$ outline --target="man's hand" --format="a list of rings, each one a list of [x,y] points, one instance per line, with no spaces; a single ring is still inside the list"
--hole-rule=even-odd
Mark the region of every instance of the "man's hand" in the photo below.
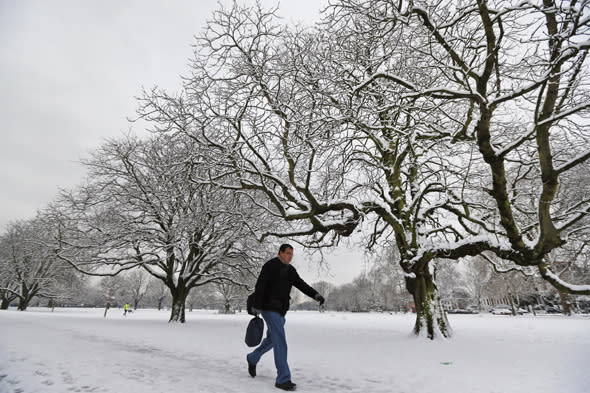
[[[323,296],[319,294],[316,294],[315,299],[317,301],[318,301],[320,306],[322,306],[325,302],[325,300]]]

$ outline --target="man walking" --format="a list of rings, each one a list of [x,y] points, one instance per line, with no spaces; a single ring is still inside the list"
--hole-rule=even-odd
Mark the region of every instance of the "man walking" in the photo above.
[[[253,352],[247,355],[248,371],[252,377],[256,377],[256,366],[263,354],[273,348],[275,365],[277,369],[276,387],[288,391],[294,391],[297,385],[291,382],[291,376],[287,361],[287,345],[284,327],[286,314],[289,308],[290,292],[293,285],[308,296],[318,301],[322,306],[325,300],[320,294],[301,279],[294,267],[290,265],[293,255],[293,247],[287,243],[280,246],[278,256],[266,262],[262,268],[255,287],[253,312],[262,314],[267,326],[267,336]]]

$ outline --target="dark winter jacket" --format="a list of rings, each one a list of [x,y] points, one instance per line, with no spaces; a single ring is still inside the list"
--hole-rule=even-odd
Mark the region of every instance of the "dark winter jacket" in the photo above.
[[[254,307],[263,310],[270,310],[279,312],[283,317],[289,309],[290,293],[292,286],[294,286],[308,296],[314,299],[318,294],[318,292],[301,279],[294,267],[289,264],[283,264],[277,256],[264,264],[257,281],[255,288],[254,299]]]

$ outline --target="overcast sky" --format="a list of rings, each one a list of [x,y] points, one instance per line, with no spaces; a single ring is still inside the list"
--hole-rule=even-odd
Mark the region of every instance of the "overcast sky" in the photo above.
[[[81,182],[86,173],[78,162],[106,138],[121,136],[131,129],[140,136],[146,132],[132,126],[126,119],[133,116],[136,105],[135,97],[139,95],[142,87],[150,88],[156,85],[171,90],[179,88],[179,75],[187,72],[187,63],[192,53],[191,45],[219,4],[212,0],[176,0],[166,1],[144,0],[103,0],[99,1],[55,0],[0,0],[0,119],[1,123],[0,162],[0,231],[11,220],[33,217],[37,209],[43,208],[56,194],[59,188],[70,188]],[[336,283],[348,282],[363,269],[362,252],[341,249],[328,258],[333,276],[324,278]],[[278,13],[287,20],[310,22],[318,18],[319,10],[327,0],[282,0]],[[294,258],[299,270],[309,273],[308,281],[318,278],[313,268],[305,260]],[[276,4],[265,0],[262,4]]]

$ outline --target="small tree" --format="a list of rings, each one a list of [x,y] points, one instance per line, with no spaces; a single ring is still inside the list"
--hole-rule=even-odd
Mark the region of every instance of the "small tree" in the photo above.
[[[125,275],[125,285],[130,296],[133,302],[133,306],[134,310],[137,310],[138,304],[144,297],[148,291],[150,282],[149,279],[149,275],[143,270],[134,270]]]
[[[99,286],[101,291],[105,306],[108,304],[107,311],[111,306],[116,305],[121,306],[126,303],[126,300],[129,295],[129,290],[126,283],[124,278],[121,276],[114,276],[110,277],[104,277],[100,282]]]
[[[87,275],[114,275],[139,267],[166,285],[172,296],[171,322],[185,322],[185,301],[191,290],[197,286],[219,281],[235,281],[227,273],[228,269],[247,270],[255,266],[251,255],[256,255],[260,247],[251,234],[263,216],[255,209],[251,201],[237,194],[208,185],[200,185],[195,180],[200,167],[198,162],[187,160],[188,152],[196,148],[187,141],[187,146],[165,136],[143,141],[130,137],[125,140],[108,142],[85,163],[91,172],[89,183],[72,192],[62,194],[59,201],[48,210],[60,224],[59,232],[53,240],[59,257]]]
[[[460,305],[457,303],[465,303],[457,301],[459,297],[463,297],[462,293],[465,290],[461,287],[460,280],[460,275],[457,271],[456,264],[457,266],[457,261],[451,261],[441,259],[433,261],[433,266],[435,273],[434,275],[436,288],[439,292],[442,299],[450,300],[454,308],[463,308],[467,306],[464,304]]]
[[[472,297],[477,303],[478,311],[483,311],[483,305],[482,300],[485,296],[485,290],[488,286],[493,274],[493,270],[489,263],[481,257],[474,257],[472,260],[465,264],[465,269],[463,277],[463,284],[467,289]]]
[[[152,278],[148,287],[148,291],[146,296],[149,300],[150,304],[155,304],[159,312],[160,311],[167,296],[170,296],[170,292],[163,281]]]
[[[3,285],[0,289],[3,294],[3,306],[7,307],[11,300],[19,299],[18,310],[25,311],[32,299],[36,297],[46,298],[55,300],[64,299],[70,295],[72,282],[75,278],[69,266],[58,259],[53,248],[47,245],[47,240],[54,228],[43,216],[38,215],[35,219],[16,221],[9,224],[6,233],[0,236],[0,266],[2,270],[1,274]]]
[[[5,244],[3,240],[0,247],[0,310],[6,310],[9,306],[17,297],[16,292],[18,288],[13,277],[12,269],[10,269],[9,247],[4,247]]]
[[[256,278],[256,270],[244,272],[238,270],[228,271],[228,276],[233,277],[233,281],[220,281],[213,284],[213,286],[218,294],[220,295],[223,300],[223,311],[226,313],[232,313],[232,304],[236,307],[239,303],[245,305],[247,296],[248,296],[255,284]],[[244,284],[240,285],[235,283],[240,282]]]

